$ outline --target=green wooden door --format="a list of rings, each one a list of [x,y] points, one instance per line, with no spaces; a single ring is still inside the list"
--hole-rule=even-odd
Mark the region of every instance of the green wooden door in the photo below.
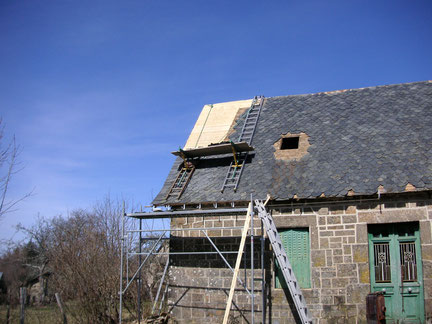
[[[371,292],[380,291],[384,292],[386,307],[386,323],[424,323],[425,318],[424,313],[424,303],[422,269],[419,232],[418,223],[399,223],[396,224],[371,225],[369,228],[369,254],[371,281]]]
[[[308,228],[293,228],[289,229],[279,230],[280,237],[289,261],[293,269],[294,273],[301,288],[311,288],[310,271],[310,259],[309,236]],[[276,259],[276,288],[286,288],[286,285]]]

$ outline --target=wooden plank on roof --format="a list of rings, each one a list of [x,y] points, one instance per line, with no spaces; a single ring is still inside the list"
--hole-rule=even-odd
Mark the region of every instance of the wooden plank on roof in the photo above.
[[[238,143],[227,143],[212,145],[206,147],[200,148],[170,152],[174,155],[179,156],[183,153],[186,158],[191,158],[196,157],[207,156],[232,153],[232,147],[234,146],[236,152],[241,152],[252,151],[255,149],[246,142],[242,142]]]

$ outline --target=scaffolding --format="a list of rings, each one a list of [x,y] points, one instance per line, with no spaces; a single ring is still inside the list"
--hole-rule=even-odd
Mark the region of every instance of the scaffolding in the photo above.
[[[141,323],[141,273],[152,256],[166,256],[167,259],[162,273],[152,307],[152,315],[160,313],[165,302],[170,284],[167,278],[168,270],[172,256],[185,254],[205,257],[208,254],[215,254],[219,256],[227,268],[234,272],[235,271],[228,261],[226,255],[237,255],[241,251],[221,251],[208,231],[232,229],[241,230],[243,226],[218,227],[143,229],[142,224],[143,220],[167,219],[171,220],[178,217],[201,217],[204,221],[206,217],[217,216],[234,216],[245,215],[249,208],[237,208],[233,203],[231,208],[218,208],[216,203],[212,209],[179,210],[175,211],[155,212],[123,213],[121,231],[122,229],[122,237],[120,271],[120,287],[119,294],[120,300],[119,323],[122,323],[124,295],[134,282],[137,282],[138,290],[138,323]],[[262,323],[266,323],[266,309],[265,252],[265,239],[262,221],[255,222],[254,208],[251,208],[251,218],[248,236],[250,243],[250,268],[246,269],[246,262],[244,262],[245,277],[243,281],[239,276],[236,281],[250,297],[250,322],[244,317],[247,322],[254,324],[256,303],[255,296],[261,290],[262,318]],[[195,231],[202,233],[200,237],[207,240],[213,246],[213,251],[193,252],[173,252],[169,249],[161,249],[161,242],[171,239],[171,233],[184,232]],[[254,259],[255,253],[260,253],[261,263],[261,278],[255,278]],[[125,219],[139,220],[139,229],[125,229]],[[254,242],[254,232],[259,232],[260,249],[256,249]],[[131,270],[132,258],[138,258],[136,268]],[[256,289],[254,281],[261,281],[261,288]],[[249,286],[245,270],[250,270]],[[147,246],[146,252],[142,248],[144,243],[153,242]],[[197,238],[181,236],[184,240]],[[172,311],[176,305],[174,304],[167,312]],[[228,288],[220,287],[226,293]],[[233,303],[237,310],[241,313],[240,309]],[[246,258],[246,252],[242,255]],[[134,236],[139,236],[135,240]],[[132,275],[128,276],[130,271]]]

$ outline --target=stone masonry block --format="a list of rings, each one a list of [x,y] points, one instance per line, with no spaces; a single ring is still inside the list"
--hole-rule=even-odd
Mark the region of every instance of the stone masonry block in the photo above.
[[[324,279],[324,278],[321,280],[322,288],[330,288],[331,286],[331,279]],[[322,298],[324,298],[323,296]]]
[[[333,258],[332,254],[327,252],[326,255],[326,262],[327,266],[333,266]]]
[[[336,276],[336,269],[333,267],[324,267],[326,268],[322,268],[321,275],[322,278],[335,278]]]
[[[343,263],[348,264],[346,263],[351,263],[353,262],[352,257],[351,255],[347,256],[344,256],[343,259]]]
[[[432,299],[432,278],[424,278],[423,285],[424,283],[424,295],[425,299]]]
[[[319,269],[312,269],[312,274],[313,288],[321,288],[321,277]]]
[[[330,224],[341,224],[341,216],[328,216],[327,219],[327,223]]]
[[[319,247],[319,232],[317,227],[315,226],[310,226],[310,230],[311,244],[311,249],[318,249]]]
[[[352,246],[353,252],[353,261],[356,263],[368,263],[368,245],[366,244],[357,244]]]
[[[344,229],[344,226],[342,225],[331,225],[327,226],[327,229],[330,230],[339,230]]]
[[[330,248],[333,249],[340,248],[341,246],[341,242],[331,242],[330,244]]]
[[[367,243],[368,241],[367,229],[367,225],[365,224],[357,224],[356,227],[356,242],[359,243]]]
[[[336,230],[335,232],[335,236],[353,236],[355,235],[355,231],[353,230]]]
[[[349,282],[347,278],[336,278],[332,279],[332,288],[344,288],[348,285],[348,281]]]
[[[336,255],[339,256],[343,254],[343,250],[339,248],[340,249],[333,249],[333,255],[336,256]],[[340,245],[339,246],[340,248]]]
[[[423,277],[426,278],[432,278],[432,261],[424,260],[422,261],[423,265]]]
[[[352,251],[351,249],[351,245],[344,244],[343,247],[343,254],[346,255],[351,255]]]
[[[318,214],[321,215],[328,215],[329,213],[329,209],[325,207],[322,207],[324,208],[320,208],[318,211]]]
[[[325,250],[312,250],[311,252],[312,266],[315,267],[322,267],[326,266]]]
[[[351,206],[347,206],[345,212],[347,214],[355,214],[357,210],[357,209],[355,205],[349,205]]]
[[[319,235],[323,237],[326,236],[334,236],[334,232],[332,231],[321,231],[320,230]]]
[[[416,221],[424,219],[427,219],[426,210],[422,208],[412,209],[405,208],[403,209],[398,209],[375,211],[359,212],[358,214],[359,222],[364,223],[380,223],[401,222]]]
[[[428,244],[432,243],[432,233],[431,222],[429,221],[420,221],[420,228],[421,240],[422,244]]]
[[[340,263],[344,263],[344,261],[343,256],[339,255],[335,256],[333,258],[333,263],[337,264]]]
[[[347,303],[352,304],[363,304],[365,303],[365,299],[367,295],[370,291],[370,285],[364,284],[359,284],[355,285],[349,285],[347,288]]]
[[[329,239],[325,237],[324,238],[320,238],[320,248],[322,249],[329,248]]]
[[[425,261],[432,261],[432,244],[422,244],[422,259]]]
[[[432,323],[432,299],[426,299],[425,302],[425,309],[426,319],[426,323]]]
[[[357,265],[355,264],[339,264],[336,266],[337,272],[337,277],[356,277],[357,275]]]
[[[346,215],[342,216],[342,222],[345,224],[353,224],[357,222],[357,216],[355,215]]]

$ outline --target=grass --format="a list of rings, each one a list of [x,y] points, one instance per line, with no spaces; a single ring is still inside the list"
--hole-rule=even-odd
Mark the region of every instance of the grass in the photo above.
[[[25,312],[25,324],[62,324],[62,317],[59,309],[57,305],[54,303],[49,305],[43,306],[36,306],[26,307]],[[20,324],[20,306],[10,307],[10,324]],[[0,323],[6,323],[7,305],[0,305]],[[123,309],[123,318],[126,323],[131,322],[133,317],[124,307]],[[66,310],[67,319],[69,324],[77,324],[76,320],[72,316],[68,315]],[[143,308],[145,309],[150,307],[150,304],[144,303]],[[66,307],[76,307],[72,303],[68,303]]]
[[[53,324],[62,323],[61,314],[57,306],[55,305],[47,305],[49,306],[31,307],[26,308],[25,313],[25,324]],[[11,307],[10,312],[10,324],[20,323],[20,307]],[[6,319],[7,309],[6,305],[0,305],[0,323],[6,323]]]

